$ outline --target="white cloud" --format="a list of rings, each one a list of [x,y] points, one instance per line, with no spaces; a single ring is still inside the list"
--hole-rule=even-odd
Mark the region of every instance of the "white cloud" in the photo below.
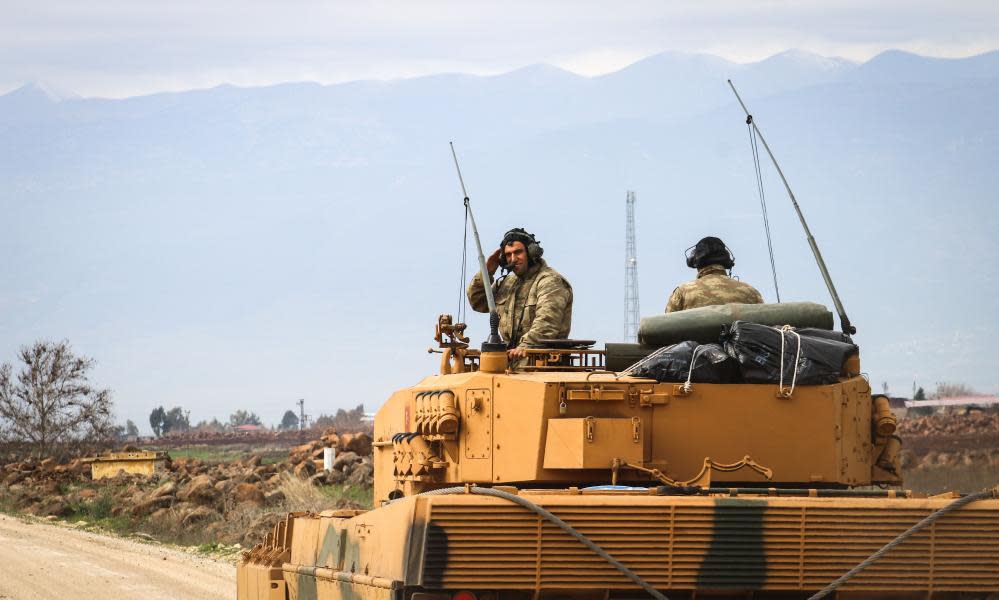
[[[408,77],[445,71],[491,74],[543,61],[587,75],[609,72],[647,55],[668,50],[711,53],[739,62],[755,61],[791,47],[860,61],[891,47],[937,56],[966,56],[999,47],[999,4],[983,1],[945,5],[941,2],[889,0],[873,4],[859,0],[808,2],[769,0],[761,2],[639,1],[613,4],[591,0],[532,2],[521,0],[465,2],[436,0],[418,2],[398,0],[345,2],[179,1],[167,3],[105,2],[94,4],[66,0],[8,3],[0,12],[0,89],[8,89],[21,82],[43,80],[85,95],[124,96],[163,90],[180,90],[221,84],[256,85],[301,79],[327,83],[357,79]]]

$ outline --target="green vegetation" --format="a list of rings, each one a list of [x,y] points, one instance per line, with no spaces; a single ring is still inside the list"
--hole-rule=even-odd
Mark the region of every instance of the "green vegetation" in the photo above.
[[[237,545],[229,545],[212,542],[201,544],[191,549],[200,555],[227,560],[234,562],[243,549]]]
[[[300,479],[292,475],[285,473],[282,477],[281,483],[278,489],[284,494],[285,498],[283,509],[287,512],[307,511],[316,513],[326,510],[349,506],[371,509],[373,505],[373,489],[364,487],[342,484],[319,486],[315,486],[307,480]]]
[[[370,510],[373,506],[373,489],[363,487],[338,484],[329,486],[323,486],[316,489],[331,501],[331,505],[335,505],[339,501],[343,500],[358,505],[363,509]]]
[[[83,523],[121,535],[125,535],[135,531],[135,525],[134,520],[126,516],[114,514],[114,490],[111,486],[106,485],[99,487],[97,496],[90,499],[84,499],[68,504],[71,512],[63,519],[69,523]]]
[[[209,464],[238,462],[258,454],[262,459],[262,464],[276,464],[287,458],[288,452],[286,448],[269,449],[264,451],[242,444],[237,445],[221,445],[217,446],[201,445],[194,445],[175,448],[166,448],[150,447],[151,450],[167,450],[172,460],[183,459],[196,459]]]

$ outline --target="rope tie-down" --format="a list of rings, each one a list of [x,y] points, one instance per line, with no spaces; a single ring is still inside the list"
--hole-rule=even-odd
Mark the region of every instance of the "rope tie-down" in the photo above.
[[[801,350],[801,336],[789,325],[785,325],[778,330],[781,336],[780,371],[778,396],[784,398],[790,398],[793,394],[796,383],[796,379],[799,367],[800,354]],[[784,388],[784,368],[785,346],[785,338],[788,333],[793,334],[797,340],[797,345],[790,388]]]

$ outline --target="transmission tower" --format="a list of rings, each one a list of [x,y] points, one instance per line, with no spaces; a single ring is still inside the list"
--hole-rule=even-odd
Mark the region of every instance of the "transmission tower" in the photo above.
[[[639,298],[637,274],[637,262],[634,211],[635,211],[636,195],[634,191],[626,191],[626,247],[625,270],[624,309],[624,342],[637,342],[637,337],[639,322]]]
[[[299,412],[299,429],[302,433],[307,427],[307,421],[310,416],[304,413],[304,399],[299,399],[297,403],[298,403],[300,411]]]

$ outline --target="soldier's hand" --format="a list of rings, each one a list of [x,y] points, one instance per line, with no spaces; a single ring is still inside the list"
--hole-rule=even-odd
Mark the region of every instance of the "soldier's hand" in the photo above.
[[[486,267],[490,275],[494,274],[499,266],[500,262],[500,258],[502,253],[502,248],[498,248],[486,259]]]
[[[516,360],[522,358],[526,356],[526,351],[522,348],[516,347],[518,348],[509,349],[507,352],[508,356],[508,360]]]

